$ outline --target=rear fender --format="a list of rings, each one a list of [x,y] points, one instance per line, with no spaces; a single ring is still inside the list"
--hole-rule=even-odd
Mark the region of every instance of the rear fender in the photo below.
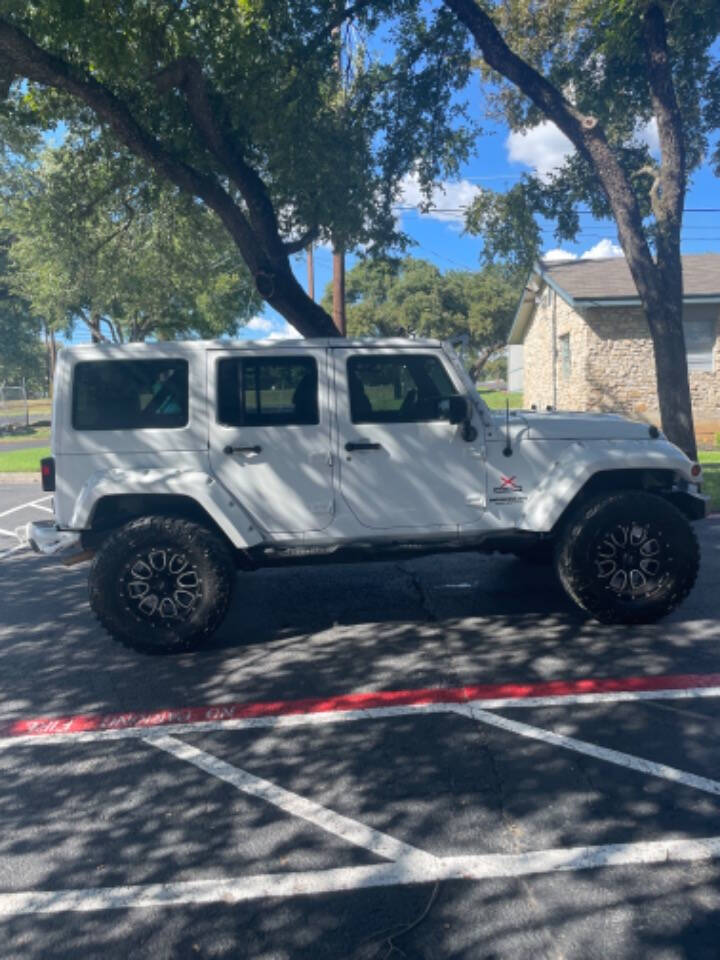
[[[100,501],[106,498],[126,495],[147,496],[152,497],[155,504],[162,495],[187,497],[198,504],[225,534],[232,545],[239,549],[251,547],[263,541],[263,536],[242,506],[209,474],[199,471],[158,469],[136,470],[111,469],[94,473],[88,479],[81,490],[75,505],[69,527],[73,530],[85,530],[90,527],[94,510]]]

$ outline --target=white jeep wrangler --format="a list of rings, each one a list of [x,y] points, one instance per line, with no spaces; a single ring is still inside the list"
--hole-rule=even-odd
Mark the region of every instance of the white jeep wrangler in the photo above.
[[[203,342],[81,346],[62,350],[57,367],[52,424],[52,457],[42,463],[43,489],[54,491],[54,521],[29,527],[32,547],[48,554],[71,546],[92,560],[89,581],[90,605],[104,627],[121,642],[144,651],[176,651],[200,644],[219,627],[228,609],[237,572],[269,565],[367,560],[453,550],[499,551],[554,561],[562,585],[575,602],[602,622],[650,622],[669,612],[688,595],[696,578],[700,553],[690,521],[706,516],[700,469],[655,428],[611,415],[489,411],[450,347],[436,340]]]

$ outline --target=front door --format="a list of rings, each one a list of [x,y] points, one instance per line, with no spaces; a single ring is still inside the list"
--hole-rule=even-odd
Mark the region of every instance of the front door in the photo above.
[[[462,426],[448,423],[446,398],[466,391],[438,350],[331,350],[335,365],[340,493],[358,521],[367,527],[387,530],[409,528],[456,531],[458,526],[479,522],[486,505],[486,475],[482,425],[475,416],[476,438],[468,442]]]
[[[220,350],[208,352],[208,395],[214,407],[210,412],[210,458],[213,471],[223,485],[255,519],[261,528],[270,532],[299,533],[321,530],[329,524],[334,514],[333,486],[326,350],[300,349],[275,350]]]

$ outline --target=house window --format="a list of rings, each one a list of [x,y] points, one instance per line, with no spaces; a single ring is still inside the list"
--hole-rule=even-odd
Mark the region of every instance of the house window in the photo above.
[[[569,380],[571,373],[572,366],[570,340],[570,333],[559,336],[559,352],[561,373],[563,381]]]
[[[684,319],[684,327],[688,366],[689,372],[713,371],[713,352],[716,336],[716,320],[712,317]]]

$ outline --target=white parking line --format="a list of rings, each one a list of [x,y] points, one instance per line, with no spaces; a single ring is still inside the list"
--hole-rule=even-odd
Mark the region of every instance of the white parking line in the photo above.
[[[642,773],[657,777],[715,795],[720,796],[720,782],[686,772],[670,766],[580,740],[503,717],[478,708],[457,705],[451,708],[452,712],[471,717],[480,722],[521,736],[564,748]]]
[[[243,792],[261,799],[294,816],[299,817],[348,842],[361,847],[379,856],[393,861],[401,859],[405,862],[420,867],[432,866],[437,858],[413,846],[328,809],[308,799],[240,769],[213,755],[175,738],[164,735],[147,735],[144,740],[151,745],[193,765]]]
[[[13,507],[0,513],[0,518],[3,518],[13,513],[21,511],[21,510],[34,507],[42,501],[46,501],[51,499],[51,495],[37,499],[36,500]],[[49,508],[38,507],[38,509],[47,509]]]
[[[543,873],[568,872],[619,866],[693,862],[720,858],[720,836],[700,839],[684,839],[543,850],[513,855],[498,854],[434,858],[426,864],[402,860],[393,863],[315,871],[244,876],[172,883],[48,891],[27,891],[0,894],[0,917],[43,913],[86,912],[119,909],[165,907],[173,905],[215,903],[231,904],[263,898],[304,896],[388,886],[436,882],[455,879],[479,880],[517,877]]]

